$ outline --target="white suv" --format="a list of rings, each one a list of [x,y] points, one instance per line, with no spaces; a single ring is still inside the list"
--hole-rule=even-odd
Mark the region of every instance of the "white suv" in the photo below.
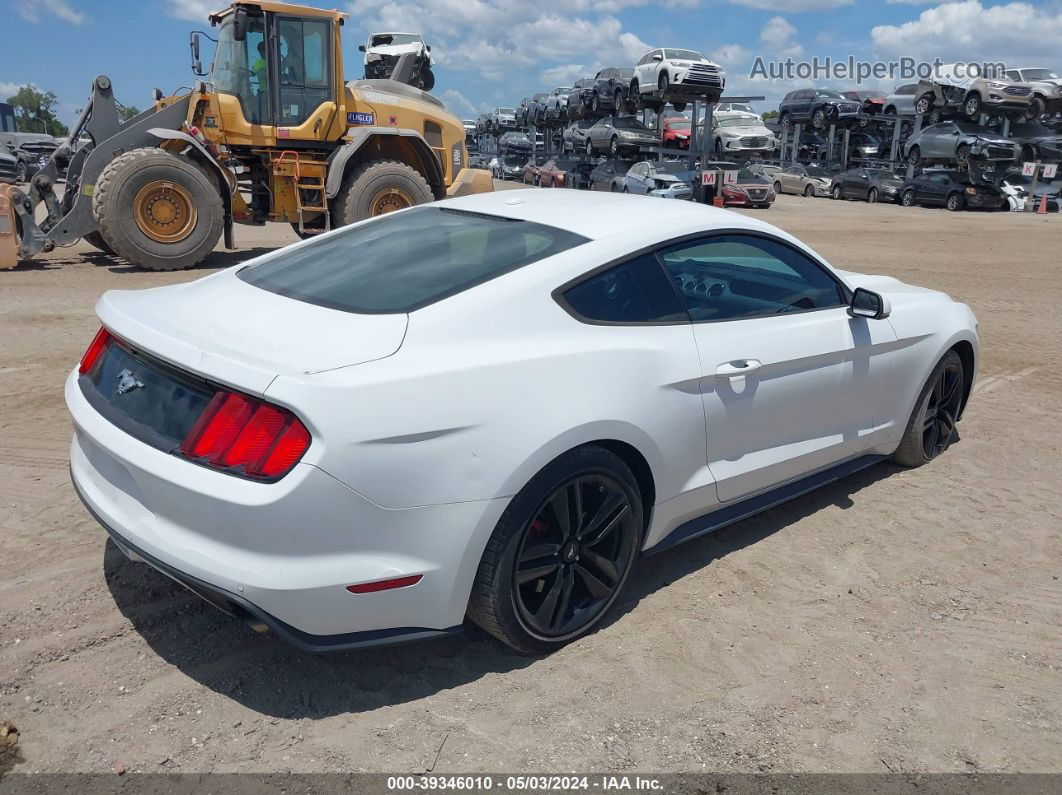
[[[434,63],[431,53],[431,47],[427,45],[420,34],[395,32],[378,32],[370,35],[367,45],[359,45],[359,50],[364,53],[365,79],[388,79],[402,54],[412,53],[416,55],[418,62],[416,86],[430,92],[434,85],[434,76],[431,68]]]
[[[662,48],[647,52],[636,64],[630,92],[644,106],[660,106],[669,101],[680,111],[684,109],[687,99],[700,98],[713,102],[719,100],[725,85],[725,69],[698,52],[684,49]]]

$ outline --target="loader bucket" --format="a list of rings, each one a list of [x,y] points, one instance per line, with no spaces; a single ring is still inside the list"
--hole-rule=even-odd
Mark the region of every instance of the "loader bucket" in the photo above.
[[[0,269],[12,269],[18,264],[19,249],[15,211],[9,196],[13,186],[0,185]]]
[[[478,193],[490,192],[494,190],[491,172],[483,169],[462,168],[447,191],[447,196],[451,198]]]

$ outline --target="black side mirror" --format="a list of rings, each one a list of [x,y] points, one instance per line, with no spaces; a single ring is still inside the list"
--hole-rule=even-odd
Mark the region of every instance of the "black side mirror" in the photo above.
[[[431,47],[430,45],[426,45],[426,50],[427,52],[431,52]]]
[[[203,76],[207,73],[203,69],[200,58],[200,33],[196,31],[190,33],[191,67],[194,74],[198,76]]]
[[[891,312],[891,307],[888,301],[884,296],[861,287],[855,289],[852,299],[847,311],[851,317],[859,317],[871,319],[882,319],[888,317]]]
[[[366,46],[364,45],[359,45],[358,50],[363,53],[366,52]]]
[[[248,16],[246,8],[237,8],[234,13],[234,22],[233,37],[234,41],[240,42],[245,41],[248,30]]]

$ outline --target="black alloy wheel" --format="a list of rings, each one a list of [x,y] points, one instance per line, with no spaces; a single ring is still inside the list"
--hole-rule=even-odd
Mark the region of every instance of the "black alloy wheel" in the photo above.
[[[953,439],[962,399],[963,372],[960,361],[951,361],[943,368],[927,397],[923,413],[922,450],[926,460],[933,460],[945,451]]]
[[[606,474],[589,474],[567,481],[548,496],[526,528],[516,556],[513,575],[513,597],[518,619],[530,633],[544,639],[558,639],[575,634],[593,622],[613,600],[633,560],[639,535],[629,498],[619,482]]]

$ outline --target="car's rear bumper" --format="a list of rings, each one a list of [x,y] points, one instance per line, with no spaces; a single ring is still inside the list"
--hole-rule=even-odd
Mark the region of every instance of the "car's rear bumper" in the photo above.
[[[75,426],[70,458],[71,477],[84,503],[120,545],[202,594],[219,594],[303,648],[343,648],[382,641],[378,638],[449,631],[461,624],[481,551],[508,500],[500,499],[390,510],[374,504],[317,467],[301,463],[275,484],[257,483],[201,467],[143,443],[111,424],[86,401],[73,374],[67,383],[66,398]],[[370,593],[352,594],[347,586],[420,574],[423,579],[411,586]]]

